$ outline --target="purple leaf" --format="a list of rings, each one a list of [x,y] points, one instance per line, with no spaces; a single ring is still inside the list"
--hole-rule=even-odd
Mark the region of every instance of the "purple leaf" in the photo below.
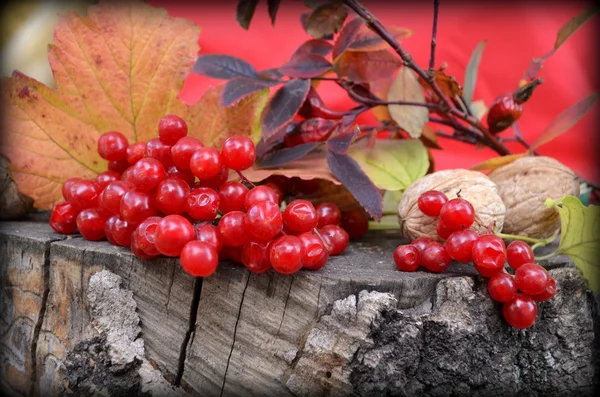
[[[235,77],[225,84],[221,94],[221,106],[228,107],[232,106],[245,97],[253,93],[261,90],[281,83],[280,81],[274,80],[260,80],[252,78],[242,77]]]
[[[280,68],[273,68],[269,69],[263,70],[259,72],[258,73],[259,78],[264,79],[269,79],[280,80],[285,75],[278,69]]]
[[[267,139],[263,138],[257,143],[256,148],[256,152],[257,158],[261,159],[265,156],[271,151],[283,144],[284,138],[287,134],[291,133],[297,127],[298,123],[297,121],[291,121],[282,127]]]
[[[349,22],[341,29],[340,33],[334,43],[332,55],[333,59],[336,59],[340,55],[348,48],[355,38],[360,29],[364,25],[364,21],[360,18],[356,18]]]
[[[260,0],[239,0],[236,13],[236,19],[241,27],[247,30],[249,27],[250,22],[254,14],[257,5]]]
[[[294,53],[291,58],[301,54],[315,54],[325,56],[332,52],[333,46],[330,42],[322,39],[312,39],[307,41],[302,44],[298,48]]]
[[[280,4],[280,0],[269,0],[267,1],[268,5],[268,12],[273,26],[275,23],[276,15]]]
[[[383,209],[382,196],[377,188],[362,170],[357,162],[349,156],[344,154],[338,154],[329,150],[327,153],[327,161],[331,171],[334,175],[350,192],[369,214],[376,220],[380,220],[383,213]]]
[[[308,30],[308,19],[312,12],[308,11],[303,13],[300,16],[300,21],[303,28],[308,33],[307,28]],[[331,34],[323,37],[320,39],[327,40],[332,40],[333,38],[333,34]]]
[[[257,78],[258,75],[254,67],[242,59],[227,55],[215,54],[208,54],[206,55],[200,55],[193,67],[192,71],[193,73],[219,79],[229,79],[241,76],[251,78]]]
[[[359,134],[359,128],[357,127],[352,129],[344,130],[335,136],[331,138],[327,141],[327,145],[329,150],[337,154],[346,154],[350,145],[353,141]]]
[[[315,54],[300,54],[293,57],[284,65],[279,68],[285,75],[296,78],[309,78],[319,76],[330,70],[332,66],[330,62],[322,56]]]
[[[271,136],[280,128],[290,121],[297,113],[307,96],[310,86],[310,80],[304,79],[295,79],[285,83],[275,94],[270,100],[266,108],[263,113],[261,124],[264,137],[268,139]]]
[[[266,155],[262,161],[258,164],[258,168],[267,168],[278,167],[285,164],[303,157],[305,155],[311,151],[319,145],[319,142],[311,142],[292,147],[274,151]]]

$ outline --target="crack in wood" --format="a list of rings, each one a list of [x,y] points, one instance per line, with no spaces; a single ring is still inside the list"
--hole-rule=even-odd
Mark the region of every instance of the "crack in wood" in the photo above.
[[[315,319],[318,319],[320,310],[319,308],[320,302],[320,298],[322,286],[322,276],[319,280],[319,288],[317,296],[316,308]]]
[[[292,287],[294,281],[294,277],[292,274],[289,287],[284,306],[283,311],[282,317],[280,322],[276,336],[277,337],[279,336],[280,332],[285,316],[287,310],[288,302],[290,298]]]
[[[167,295],[167,300],[165,304],[165,307],[167,312],[167,316],[169,316],[169,307],[171,292],[174,281],[176,266],[177,265],[173,265],[172,269],[173,268],[171,276],[171,280],[168,288]]]
[[[199,306],[202,288],[203,278],[197,276],[194,286],[194,291],[190,309],[188,328],[181,346],[180,351],[177,373],[174,382],[174,386],[180,387],[185,368],[185,362],[187,353],[187,349],[193,332],[195,332],[198,308]]]
[[[232,354],[235,346],[237,331],[238,326],[241,315],[242,308],[247,288],[248,288],[250,277],[250,273],[247,278],[245,286],[242,295],[239,308],[237,317],[234,328],[233,338],[225,370],[223,378],[222,386],[220,394],[220,397],[222,397],[226,383],[226,380]]]

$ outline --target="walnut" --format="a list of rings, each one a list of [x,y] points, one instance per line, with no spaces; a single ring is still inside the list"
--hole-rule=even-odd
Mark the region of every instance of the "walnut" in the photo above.
[[[497,186],[485,175],[480,172],[461,169],[454,169],[440,171],[427,175],[410,185],[404,193],[398,206],[398,216],[402,234],[410,240],[423,236],[429,237],[438,241],[444,241],[437,235],[436,225],[439,218],[428,217],[419,210],[417,203],[418,197],[424,192],[430,190],[438,190],[446,194],[449,199],[456,198],[457,194],[471,203],[475,209],[476,217],[471,229],[478,233],[484,232],[491,225],[495,224],[497,230],[502,230],[506,208],[499,195]]]
[[[570,169],[555,159],[548,157],[537,156],[535,157],[524,157],[491,171],[487,176],[498,185],[499,193],[507,208],[504,226],[504,233],[516,234],[536,238],[545,238],[550,236],[560,229],[560,217],[556,208],[547,208],[544,202],[548,197],[555,200],[567,195],[579,196],[580,183],[576,174]]]

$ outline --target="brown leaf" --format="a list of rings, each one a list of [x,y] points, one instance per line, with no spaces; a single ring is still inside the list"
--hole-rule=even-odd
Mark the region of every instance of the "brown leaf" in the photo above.
[[[389,90],[394,80],[393,76],[389,77],[370,82],[369,84],[370,90],[374,95],[381,99],[387,98]],[[374,115],[379,121],[392,121],[392,118],[389,112],[387,105],[374,106],[376,107],[371,108],[371,111]]]
[[[437,84],[443,93],[448,97],[452,99],[456,96],[461,96],[463,93],[462,87],[458,83],[453,76],[446,75],[443,71],[439,70],[434,71],[435,80]],[[437,95],[433,92],[429,84],[419,76],[418,81],[421,86],[429,91],[431,91],[434,98],[437,102],[438,98]]]
[[[397,55],[393,54],[386,50],[369,52],[362,52],[346,51],[335,60],[334,69],[339,77],[346,77],[356,83],[373,81],[391,76],[402,65],[402,61]]]
[[[314,37],[319,39],[338,32],[341,29],[348,14],[346,9],[342,3],[335,1],[337,2],[326,3],[318,7],[307,17],[306,28],[307,33]]]
[[[516,160],[523,157],[527,156],[528,154],[527,152],[523,153],[494,157],[477,164],[469,169],[477,171],[489,170],[493,170],[507,164],[511,163]]]
[[[421,106],[397,105],[389,105],[388,108],[391,116],[396,123],[403,129],[407,131],[412,138],[417,138],[421,135],[426,122],[428,121],[429,112],[427,107]],[[398,74],[391,86],[388,95],[388,101],[392,102],[399,101],[425,103],[425,99],[422,88],[417,81],[412,71],[407,67],[403,67]]]
[[[558,31],[556,40],[554,44],[554,49],[556,50],[576,31],[586,22],[597,12],[597,8],[591,8],[574,17],[561,27],[562,28]]]
[[[316,179],[316,185],[313,192],[307,193],[302,193],[292,196],[292,199],[304,199],[309,201],[316,205],[323,202],[331,202],[337,205],[340,210],[345,212],[355,210],[362,209],[361,205],[344,185],[334,183],[328,180],[322,179]]]
[[[386,42],[376,33],[366,25],[363,25],[357,33],[349,47],[349,51],[377,51],[389,48],[389,44]],[[398,41],[411,36],[413,32],[408,29],[396,26],[387,26],[386,28],[390,35]]]
[[[435,132],[430,126],[426,124],[423,128],[422,133],[420,137],[420,139],[426,147],[428,147],[434,149],[442,150],[443,149],[438,143],[438,138]]]

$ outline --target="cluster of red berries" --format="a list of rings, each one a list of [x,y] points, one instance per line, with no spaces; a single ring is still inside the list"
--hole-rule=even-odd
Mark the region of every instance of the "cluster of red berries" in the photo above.
[[[255,145],[248,137],[234,136],[226,140],[220,150],[206,146],[198,139],[187,135],[188,129],[186,122],[175,114],[161,118],[158,128],[158,137],[146,142],[129,143],[124,135],[114,131],[103,134],[98,141],[98,154],[108,161],[109,170],[101,173],[93,180],[71,178],[63,184],[62,191],[65,201],[56,205],[51,213],[50,226],[59,233],[70,234],[77,230],[87,240],[107,240],[113,244],[128,247],[138,257],[148,259],[161,255],[179,257],[182,268],[192,276],[207,277],[215,271],[220,259],[230,259],[243,264],[251,271],[261,273],[273,268],[277,272],[291,274],[303,268],[315,270],[324,266],[330,255],[338,255],[348,247],[350,235],[340,226],[342,214],[335,204],[326,202],[315,206],[307,200],[293,200],[281,211],[285,191],[274,182],[254,187],[239,172],[252,166],[256,157]],[[353,231],[357,229],[354,214],[349,214],[346,221]],[[239,173],[242,182],[228,180],[230,169]]]
[[[542,266],[534,263],[534,255],[530,246],[522,241],[513,241],[507,247],[501,238],[491,233],[479,235],[469,228],[475,221],[475,210],[468,201],[460,197],[449,200],[445,194],[439,191],[431,190],[420,195],[417,202],[418,207],[423,214],[439,218],[436,225],[438,236],[446,242],[442,244],[427,237],[419,237],[408,245],[401,245],[393,252],[394,260],[399,270],[406,271],[415,271],[421,266],[432,272],[443,272],[453,260],[464,263],[473,262],[475,268],[482,276],[489,278],[487,286],[490,297],[495,301],[504,303],[502,311],[505,319],[512,326],[518,328],[527,328],[534,324],[537,313],[536,301],[546,301],[556,294],[556,282]],[[514,275],[507,272],[505,262],[514,270]]]

